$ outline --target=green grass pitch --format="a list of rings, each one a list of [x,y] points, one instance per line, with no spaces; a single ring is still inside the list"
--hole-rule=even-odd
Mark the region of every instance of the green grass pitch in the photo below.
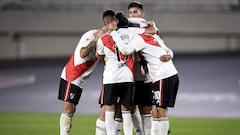
[[[59,118],[60,114],[53,114],[31,113],[0,113],[0,135],[59,135]],[[174,117],[170,119],[170,123],[171,131],[170,135],[240,135],[240,118],[236,119],[211,118],[178,118]],[[95,122],[98,115],[91,115],[75,114],[73,121],[73,126],[71,131],[71,135],[95,135]]]

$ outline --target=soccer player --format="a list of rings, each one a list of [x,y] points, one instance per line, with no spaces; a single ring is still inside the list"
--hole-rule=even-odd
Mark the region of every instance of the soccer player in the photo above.
[[[158,35],[140,34],[134,37],[129,43],[128,45],[124,44],[121,40],[117,41],[118,47],[121,52],[125,55],[131,54],[135,51],[141,51],[145,59],[146,59],[149,72],[149,74],[153,82],[154,100],[152,112],[152,118],[153,116],[151,131],[151,135],[168,135],[169,126],[168,111],[168,107],[174,107],[177,93],[178,89],[179,83],[178,73],[174,65],[172,60],[173,54],[172,50],[168,48]]]
[[[144,58],[140,52],[136,53],[134,53],[135,55],[135,60],[134,64],[135,70],[135,84],[134,103],[135,105],[132,111],[132,115],[134,126],[136,130],[136,135],[141,135],[145,134],[146,135],[150,135],[151,131],[151,123],[152,117],[151,119],[152,103],[153,98],[152,87],[152,81],[149,75],[147,68],[146,62]],[[129,3],[128,8],[129,21],[136,21],[138,17],[138,19],[143,19],[144,17],[143,5],[139,2],[136,1]],[[141,27],[145,26],[145,22],[139,22]],[[138,106],[139,110],[138,112],[137,108]],[[140,110],[140,115],[139,113]]]
[[[58,99],[63,101],[63,112],[61,113],[60,120],[60,135],[69,135],[70,133],[71,128],[72,124],[72,119],[76,109],[76,107],[80,99],[84,85],[85,85],[89,77],[95,68],[98,62],[98,61],[95,56],[96,48],[96,43],[100,35],[101,35],[105,32],[102,30],[91,30],[83,34],[76,47],[74,52],[67,63],[63,69],[61,76],[60,84],[59,88]]]
[[[106,107],[105,114],[105,122],[107,135],[115,135],[116,133],[114,121],[114,114],[115,106],[118,102],[118,97],[121,105],[123,121],[124,121],[123,125],[124,133],[126,135],[132,135],[132,120],[130,119],[131,115],[130,110],[132,98],[133,90],[133,73],[132,68],[133,62],[131,56],[124,56],[118,51],[118,47],[115,43],[115,38],[114,33],[117,28],[117,21],[115,16],[115,12],[112,10],[106,10],[103,14],[103,19],[104,25],[106,29],[106,33],[100,37],[97,43],[97,51],[96,55],[104,56],[105,67],[103,74],[103,89],[104,87],[103,96],[103,106]]]

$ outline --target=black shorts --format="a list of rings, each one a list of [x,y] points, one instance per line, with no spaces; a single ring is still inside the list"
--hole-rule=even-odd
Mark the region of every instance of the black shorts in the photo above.
[[[174,75],[174,76],[161,80],[154,82],[153,86],[154,96],[153,104],[157,106],[158,107],[166,108],[167,107],[174,107],[177,94],[179,85],[179,80],[178,75]]]
[[[125,83],[121,83],[107,84],[104,85],[104,89],[102,95],[103,93],[103,104],[106,105],[114,105],[121,104],[127,106],[131,106],[133,103],[133,83],[129,82]]]
[[[134,97],[134,103],[135,105],[146,106],[152,106],[153,100],[152,84],[151,82],[149,83],[144,83],[144,81],[135,81]]]
[[[70,83],[72,82],[69,82],[61,78],[60,83],[58,97],[58,99],[63,101],[67,101],[76,105],[77,105],[80,99],[82,93],[82,89],[79,87],[73,84]]]

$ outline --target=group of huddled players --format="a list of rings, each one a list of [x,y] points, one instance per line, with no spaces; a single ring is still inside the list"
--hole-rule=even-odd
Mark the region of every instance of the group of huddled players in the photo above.
[[[179,84],[178,73],[173,63],[173,51],[169,49],[160,37],[161,34],[153,21],[147,21],[143,19],[144,17],[143,5],[139,2],[130,2],[128,8],[129,18],[126,18],[122,12],[117,13],[110,9],[104,11],[102,15],[104,28],[90,30],[82,35],[72,55],[62,71],[59,90],[58,99],[63,101],[63,111],[60,117],[60,135],[69,135],[72,124],[72,119],[81,96],[83,88],[95,68],[100,61],[104,62],[103,81],[102,88],[100,92],[99,102],[101,109],[98,119],[96,121],[96,135],[120,135],[123,129],[124,135],[132,135],[134,130],[137,135],[167,135],[169,131],[168,107],[174,107]]]

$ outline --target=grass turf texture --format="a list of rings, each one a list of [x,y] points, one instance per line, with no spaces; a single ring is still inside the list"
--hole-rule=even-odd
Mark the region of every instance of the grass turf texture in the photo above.
[[[59,135],[59,118],[60,114],[56,114],[26,113],[0,113],[0,135]],[[240,124],[240,119],[204,118],[171,118],[170,121],[171,131],[170,135],[240,135],[240,130],[239,126]],[[71,135],[95,135],[95,122],[98,115],[83,115],[75,114],[73,121],[73,126],[71,131]]]

